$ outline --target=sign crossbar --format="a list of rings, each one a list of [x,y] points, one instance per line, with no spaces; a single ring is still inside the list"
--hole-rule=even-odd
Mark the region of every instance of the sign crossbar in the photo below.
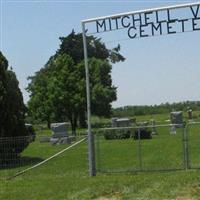
[[[83,20],[82,19],[82,23],[86,24],[87,23],[94,22],[98,20],[103,20],[111,18],[121,17],[125,15],[129,15],[140,14],[144,13],[149,12],[161,11],[169,9],[171,10],[175,9],[186,8],[192,6],[196,6],[200,5],[200,0],[199,2],[183,4],[175,5],[171,6],[167,6],[155,8],[148,9],[136,11],[121,13],[113,15],[109,15],[101,17],[94,18]]]

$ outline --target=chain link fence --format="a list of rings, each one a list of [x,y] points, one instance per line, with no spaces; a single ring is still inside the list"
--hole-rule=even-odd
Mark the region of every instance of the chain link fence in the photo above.
[[[67,139],[61,138],[57,140],[51,139],[50,135],[42,135],[43,133],[41,131],[40,135],[32,137],[33,136],[19,137],[8,137],[0,138],[0,180],[4,180],[10,177],[14,176],[22,171],[32,167],[33,166],[43,162],[47,159],[56,154],[62,151],[71,145],[85,138],[85,136],[79,136],[75,137],[69,136]],[[58,162],[58,159],[66,155],[64,153],[57,156],[57,158],[50,162],[53,163],[56,159],[55,166]],[[85,158],[87,157],[86,150],[85,154]]]
[[[13,173],[15,173],[17,172],[19,168],[23,168],[26,166],[34,163],[38,161],[37,160],[36,158],[32,158],[25,155],[23,156],[20,155],[21,152],[28,147],[30,143],[35,142],[33,141],[36,139],[31,136],[22,136],[18,137],[6,137],[0,138],[0,179],[7,177]]]
[[[187,135],[186,133],[187,139],[187,147],[186,151],[187,155],[187,165],[189,169],[200,169],[200,123],[198,122],[192,122],[187,125],[186,129]]]
[[[98,130],[95,135],[96,151],[96,167],[98,172],[128,172],[151,171],[180,170],[185,168],[186,157],[185,154],[185,129],[183,125],[173,124],[168,125],[146,126],[135,127],[119,128],[112,128],[102,129]]]
[[[97,172],[105,172],[109,173],[122,172],[162,171],[189,169],[196,169],[200,168],[200,123],[196,123],[190,122],[186,126],[175,124],[130,127],[120,128],[121,127],[112,128],[97,129],[94,134],[95,146],[95,159]],[[85,136],[77,137],[75,141],[53,141],[49,141],[50,136],[41,131],[36,137],[18,137],[0,138],[0,179],[5,179],[14,175],[41,162],[64,149]],[[58,163],[63,163],[62,159],[66,161],[65,154],[61,154],[49,163],[56,168],[59,168]],[[83,145],[84,151],[78,153],[84,153],[83,158],[87,166],[87,145]],[[40,167],[42,170],[46,164]],[[53,173],[53,168],[51,167],[52,171],[47,173]],[[69,154],[70,160],[73,160]],[[74,149],[74,155],[76,152]]]

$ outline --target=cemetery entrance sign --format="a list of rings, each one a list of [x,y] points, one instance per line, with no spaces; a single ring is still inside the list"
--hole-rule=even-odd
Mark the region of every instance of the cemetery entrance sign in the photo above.
[[[114,31],[125,30],[126,35],[131,39],[142,38],[181,33],[197,31],[200,31],[200,1],[195,3],[191,3],[172,6],[156,8],[152,9],[130,12],[107,16],[90,19],[82,21],[82,26],[83,40],[84,50],[85,66],[86,78],[87,100],[87,108],[88,130],[88,140],[89,162],[89,170],[90,176],[94,176],[96,174],[95,165],[94,144],[93,137],[91,133],[91,124],[90,95],[88,61],[87,47],[87,43],[86,38],[87,34],[96,33],[102,33]],[[88,27],[86,32],[86,24],[89,24],[92,30],[91,32]]]
[[[128,37],[132,39],[140,37],[146,37],[158,35],[174,34],[195,31],[200,31],[200,12],[199,5],[194,6],[190,5],[182,9],[182,13],[178,13],[177,14],[177,9],[173,9],[167,8],[164,10],[157,10],[159,9],[144,12],[140,12],[131,14],[125,14],[121,16],[114,16],[102,19],[98,19],[95,21],[96,27],[96,33],[99,33],[111,31],[123,29],[127,29]],[[187,17],[186,15],[187,12]],[[180,12],[180,8],[179,11]]]

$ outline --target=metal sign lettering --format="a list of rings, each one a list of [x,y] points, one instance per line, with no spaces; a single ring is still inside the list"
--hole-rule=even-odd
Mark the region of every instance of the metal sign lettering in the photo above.
[[[181,33],[195,31],[200,31],[200,3],[195,3],[197,4],[193,4],[178,8],[173,7],[159,10],[159,9],[152,10],[148,10],[141,12],[135,12],[116,15],[110,16],[94,19],[87,22],[91,22],[95,23],[95,33],[101,33],[105,32],[121,30],[126,28],[128,37],[132,39],[136,38],[140,38],[159,35],[163,35]]]

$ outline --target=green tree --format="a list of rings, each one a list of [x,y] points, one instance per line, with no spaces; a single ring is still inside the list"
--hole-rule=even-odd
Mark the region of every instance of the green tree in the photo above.
[[[120,53],[120,45],[112,49],[110,49],[106,48],[105,44],[101,41],[101,38],[97,38],[93,36],[88,36],[87,39],[88,58],[94,58],[106,61],[110,63],[116,63],[122,61],[126,60],[125,59]],[[60,37],[61,43],[59,50],[58,49],[57,54],[63,54],[63,53],[67,54],[71,56],[75,64],[82,62],[84,59],[83,48],[83,44],[82,33],[75,34],[74,30],[66,37]],[[114,96],[112,91],[109,97],[108,96],[109,93],[107,93],[107,100],[104,102],[100,100],[103,98],[100,98],[98,103],[96,104],[92,103],[93,113],[94,114],[99,115],[101,112],[101,116],[108,116],[108,113],[110,113],[111,107],[110,102],[116,100],[116,89]],[[103,83],[105,83],[105,87],[111,87],[112,84],[112,80],[110,76],[111,70],[112,70],[112,66],[110,64],[110,66],[106,68],[102,68],[101,72],[101,76],[104,72],[104,78],[105,76]],[[82,126],[83,127],[86,125],[85,120],[85,110],[83,107],[79,112],[79,122]],[[85,77],[85,71],[84,73],[83,71],[84,75]],[[99,88],[98,88],[99,91],[101,89]],[[97,87],[96,90],[97,91]]]
[[[28,103],[28,111],[29,117],[30,115],[32,119],[37,121],[42,122],[46,121],[47,123],[47,125],[50,129],[50,124],[53,118],[54,113],[52,105],[48,97],[47,91],[49,72],[49,67],[51,60],[46,64],[45,68],[43,68],[32,77],[27,78],[32,81],[31,82],[28,87],[27,89],[30,93],[30,100]]]
[[[102,41],[101,43],[101,38],[99,38],[92,36],[87,36],[87,42],[88,58],[92,58],[92,57],[103,60],[108,60],[112,63],[121,62],[119,61],[123,61],[126,59],[119,53],[120,51],[120,45],[112,49],[108,49]],[[73,60],[75,64],[82,62],[84,60],[83,45],[82,33],[80,33],[76,34],[73,29],[72,32],[66,37],[60,37],[61,43],[60,47],[57,52],[57,54],[61,54],[65,53],[69,55]]]
[[[23,97],[18,85],[19,85],[16,76],[14,72],[10,70],[8,70],[8,62],[1,52],[0,53],[0,117],[0,137],[2,138],[6,137],[27,136],[28,134],[25,127],[25,123],[24,120],[25,116],[26,108],[23,102]],[[5,156],[5,152],[6,152],[8,156],[9,152],[9,151],[17,154],[21,152],[28,145],[28,141],[24,140],[22,142],[22,140],[17,143],[19,141],[15,141],[15,145],[7,142],[7,147],[6,145],[7,150],[5,151],[5,146],[1,143],[0,148],[0,153],[1,155],[0,160]]]
[[[3,136],[4,134],[4,126],[3,128],[5,114],[5,110],[6,98],[5,100],[6,94],[6,72],[8,65],[8,63],[6,59],[0,51],[0,117],[1,115],[0,120],[0,136]]]
[[[26,108],[23,102],[23,97],[18,85],[19,85],[16,76],[14,72],[10,70],[8,70],[8,62],[1,52],[0,53],[0,88],[1,91],[0,96],[0,116],[1,114],[0,135],[2,137],[15,136],[19,136],[26,135],[26,133],[24,121]]]
[[[61,38],[61,44],[55,55],[51,57],[45,66],[38,72],[33,77],[29,77],[30,83],[27,89],[30,93],[30,100],[28,104],[31,113],[35,118],[39,118],[46,121],[50,119],[50,121],[70,120],[74,134],[79,120],[79,124],[85,124],[86,100],[85,77],[85,69],[83,59],[83,53],[82,34],[77,34],[73,31],[69,36]],[[92,113],[101,116],[109,116],[111,113],[111,102],[116,100],[116,87],[112,86],[111,71],[112,67],[110,63],[115,62],[123,61],[124,59],[119,52],[121,47],[119,46],[109,51],[101,41],[101,40],[91,36],[88,39],[90,74],[92,105]]]

